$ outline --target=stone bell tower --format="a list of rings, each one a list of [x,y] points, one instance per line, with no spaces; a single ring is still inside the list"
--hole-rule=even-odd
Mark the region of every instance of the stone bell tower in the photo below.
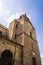
[[[36,32],[34,27],[26,15],[27,14],[23,15],[22,15],[18,18],[20,19],[16,19],[12,21],[9,25],[9,28],[7,28],[4,26],[0,24],[0,65],[41,65],[41,61],[40,54],[39,50],[38,43],[36,35]]]
[[[26,15],[21,15],[19,19],[16,19],[14,20],[10,23],[8,31],[9,31],[9,40],[10,38],[13,42],[14,41],[23,46],[22,50],[23,48],[22,53],[23,51],[22,56],[22,61],[21,65],[41,65],[41,61],[40,54],[39,50],[38,43],[36,35],[36,33],[35,29],[30,21]]]

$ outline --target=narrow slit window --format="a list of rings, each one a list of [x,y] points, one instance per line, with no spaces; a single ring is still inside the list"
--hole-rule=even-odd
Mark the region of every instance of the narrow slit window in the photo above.
[[[32,32],[30,32],[30,37],[32,37]]]
[[[0,37],[2,35],[2,31],[0,31]]]
[[[16,38],[16,33],[15,35],[15,40]]]
[[[34,56],[33,59],[32,57],[33,65],[36,65],[36,58]]]
[[[18,28],[18,24],[16,24],[16,30]]]

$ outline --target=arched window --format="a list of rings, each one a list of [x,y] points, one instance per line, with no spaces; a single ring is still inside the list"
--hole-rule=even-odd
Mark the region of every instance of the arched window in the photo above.
[[[18,28],[18,24],[16,24],[16,30]]]
[[[19,21],[16,25],[16,29],[20,28],[21,25]]]
[[[6,50],[2,52],[1,57],[2,61],[2,65],[12,65],[13,63],[13,55],[11,51],[10,50]]]
[[[30,32],[30,37],[32,37],[32,32]]]
[[[13,57],[12,52],[10,50],[6,50],[2,52],[1,57],[5,58],[9,58],[7,57],[12,58]]]
[[[21,23],[17,22],[16,27],[17,30],[18,28],[20,24]]]

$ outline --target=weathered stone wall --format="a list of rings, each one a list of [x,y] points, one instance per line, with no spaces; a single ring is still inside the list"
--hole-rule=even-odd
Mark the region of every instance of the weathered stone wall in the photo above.
[[[1,59],[1,54],[6,50],[10,50],[11,51],[13,55],[14,65],[21,65],[21,46],[18,45],[9,41],[2,39],[0,39],[0,57]]]
[[[2,35],[7,35],[7,29],[5,28],[3,28],[5,27],[0,25],[0,30],[2,33]]]
[[[24,64],[22,65],[32,65],[33,62],[32,59],[34,56],[36,60],[36,65],[41,65],[41,61],[40,56],[38,45],[36,40],[35,40],[29,36],[28,37],[25,33],[24,40],[25,38],[24,43],[24,51],[23,49],[24,53]],[[34,53],[34,54],[33,55],[33,53]],[[39,61],[40,61],[40,62],[39,63]]]

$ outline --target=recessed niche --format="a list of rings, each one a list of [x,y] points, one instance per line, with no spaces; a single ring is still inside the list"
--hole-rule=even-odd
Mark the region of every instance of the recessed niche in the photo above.
[[[4,41],[3,44],[5,44]]]

